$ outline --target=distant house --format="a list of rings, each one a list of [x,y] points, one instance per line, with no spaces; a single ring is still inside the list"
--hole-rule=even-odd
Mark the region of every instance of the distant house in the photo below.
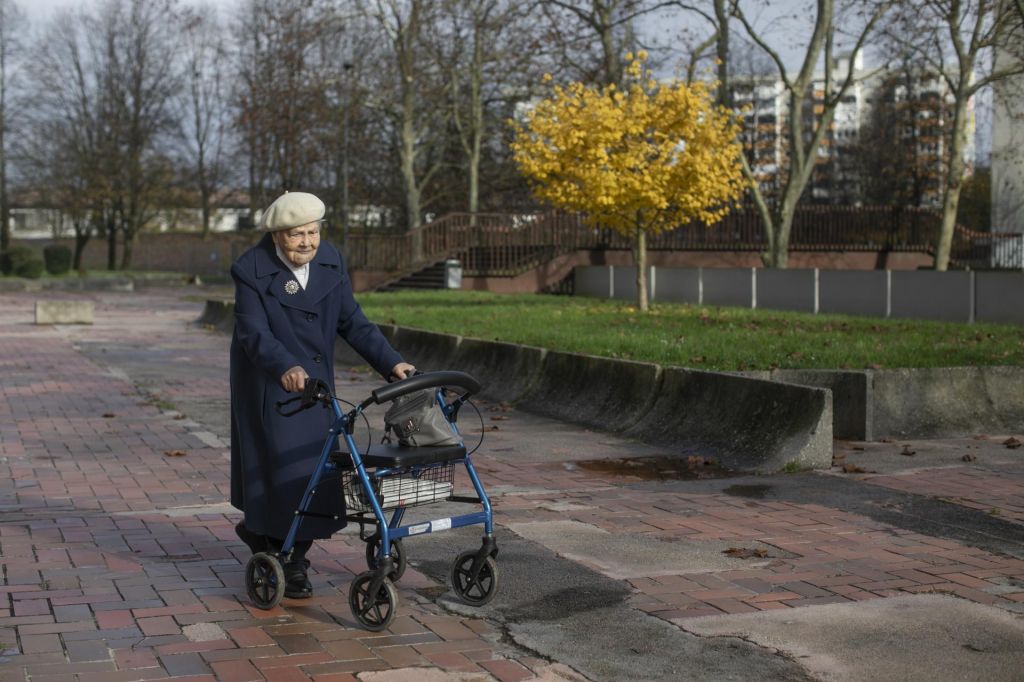
[[[12,192],[10,216],[11,238],[16,239],[42,239],[67,237],[73,235],[73,227],[70,216],[61,207],[50,205],[39,192]],[[244,193],[235,192],[225,195],[213,213],[210,228],[212,232],[233,232],[251,225],[249,219],[248,199]],[[168,207],[158,211],[144,228],[144,232],[200,232],[202,228],[201,209],[190,207]]]

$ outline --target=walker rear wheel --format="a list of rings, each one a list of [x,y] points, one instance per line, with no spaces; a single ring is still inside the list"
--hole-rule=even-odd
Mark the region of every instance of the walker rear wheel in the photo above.
[[[392,581],[396,582],[401,578],[405,571],[407,566],[407,560],[402,543],[401,539],[395,539],[390,541],[391,549],[391,556],[394,563],[394,570],[388,575]],[[367,540],[366,549],[366,562],[369,569],[374,571],[378,566],[378,561],[381,550],[382,540],[379,534],[376,533]]]
[[[284,596],[285,584],[283,566],[277,558],[269,554],[261,552],[253,555],[247,563],[245,571],[246,585],[248,596],[257,607],[264,610],[270,610],[279,604]]]
[[[473,606],[481,606],[489,602],[495,594],[498,583],[498,571],[496,562],[492,556],[487,556],[476,575],[473,575],[472,567],[477,555],[477,550],[465,551],[457,557],[452,567],[451,576],[452,587],[463,602]]]
[[[384,630],[393,620],[397,610],[398,594],[390,579],[385,576],[375,594],[371,595],[372,584],[377,576],[374,571],[367,571],[356,577],[350,586],[349,603],[352,614],[359,624],[367,630],[376,632]]]

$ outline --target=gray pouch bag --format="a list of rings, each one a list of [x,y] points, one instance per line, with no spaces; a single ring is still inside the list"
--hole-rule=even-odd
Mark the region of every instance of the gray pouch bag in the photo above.
[[[385,428],[386,434],[393,432],[402,446],[431,446],[456,445],[462,442],[455,434],[437,402],[434,388],[428,388],[401,396],[393,400],[385,415]]]

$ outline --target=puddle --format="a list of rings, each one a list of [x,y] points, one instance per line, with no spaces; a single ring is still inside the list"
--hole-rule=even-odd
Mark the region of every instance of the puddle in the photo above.
[[[759,484],[757,485],[733,485],[727,488],[723,489],[723,493],[728,495],[740,497],[759,499],[763,499],[772,486],[768,485]]]
[[[591,460],[573,462],[569,466],[597,473],[640,478],[646,480],[692,480],[724,478],[741,474],[721,467],[712,460],[707,460],[698,456],[657,456],[649,457]]]

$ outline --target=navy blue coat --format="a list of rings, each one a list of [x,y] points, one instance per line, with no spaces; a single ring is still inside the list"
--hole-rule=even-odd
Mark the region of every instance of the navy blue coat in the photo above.
[[[323,241],[311,263],[307,287],[289,295],[284,285],[296,278],[278,257],[270,234],[240,256],[230,270],[235,283],[235,326],[230,353],[231,417],[231,503],[244,512],[248,530],[280,539],[285,538],[303,493],[314,470],[333,417],[332,410],[315,407],[285,419],[276,412],[275,403],[298,395],[284,391],[279,379],[293,366],[302,366],[311,378],[320,378],[334,389],[334,337],[339,334],[380,374],[386,377],[401,360],[374,324],[368,321],[353,296],[351,283],[338,250]],[[336,476],[319,485],[310,510],[319,513],[345,513],[340,488]],[[296,539],[303,540],[328,537],[346,522],[305,517]]]

